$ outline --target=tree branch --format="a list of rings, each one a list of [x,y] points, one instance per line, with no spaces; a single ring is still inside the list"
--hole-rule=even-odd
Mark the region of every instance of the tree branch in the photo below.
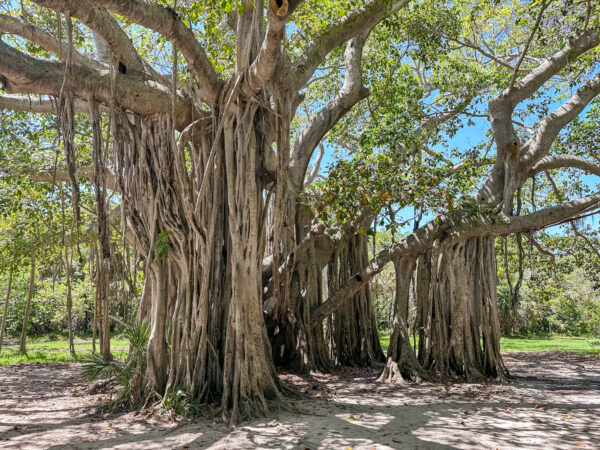
[[[570,99],[550,114],[542,119],[536,128],[535,135],[531,138],[531,142],[526,152],[522,153],[521,163],[526,166],[533,164],[544,156],[549,150],[556,137],[565,126],[577,117],[590,102],[600,94],[600,73],[587,82],[576,91]]]
[[[139,0],[90,0],[96,4],[104,7],[136,23],[161,34],[171,41],[175,43],[196,76],[201,87],[203,99],[208,105],[213,106],[217,103],[223,83],[214,69],[202,47],[192,32],[177,15],[175,11],[153,3],[144,2]]]
[[[57,101],[48,98],[44,99],[39,98],[33,99],[22,97],[0,96],[0,109],[5,109],[9,110],[48,114],[57,114]],[[77,113],[82,113],[86,114],[89,108],[84,100],[76,99],[74,103],[74,111]]]
[[[537,31],[542,19],[543,14],[551,2],[544,0],[538,13],[535,23],[526,43],[522,53],[521,54],[514,69],[513,74],[511,80],[509,84],[509,90],[513,86],[519,73],[519,69],[526,55],[530,45]]]
[[[575,168],[580,169],[588,173],[600,176],[600,167],[592,162],[580,157],[571,155],[557,155],[542,158],[538,163],[534,165],[530,171],[528,176],[531,177],[538,173],[549,170],[565,168]]]
[[[431,222],[399,242],[379,252],[362,271],[352,276],[347,283],[329,297],[326,301],[315,308],[311,314],[312,326],[318,326],[328,316],[341,306],[359,290],[384,269],[389,262],[404,257],[411,256],[415,257],[431,247],[435,239],[440,240],[440,246],[451,246],[460,241],[483,235],[500,236],[519,232],[526,233],[545,228],[569,219],[580,213],[600,208],[600,192],[586,197],[577,199],[552,207],[546,208],[525,216],[511,217],[510,223],[499,221],[494,217],[490,218],[483,216],[470,217],[457,222],[448,217],[444,217],[438,222]]]
[[[347,45],[344,57],[346,70],[344,84],[336,96],[320,111],[314,117],[302,132],[295,142],[292,151],[292,158],[290,163],[292,183],[298,190],[302,188],[308,164],[315,149],[329,130],[357,103],[368,95],[368,90],[362,85],[362,51],[370,29],[360,35],[353,38]]]
[[[499,101],[509,103],[514,107],[519,103],[533,94],[551,78],[576,58],[600,44],[600,30],[589,30],[584,32],[577,38],[572,41],[537,67],[533,69],[529,74],[504,91],[499,97]]]
[[[245,91],[245,95],[249,97],[261,91],[265,85],[270,79],[276,66],[281,47],[281,43],[285,33],[285,20],[288,15],[287,10],[283,11],[283,7],[277,9],[277,3],[272,1],[269,8],[267,8],[267,27],[265,36],[259,53],[255,60],[250,67],[245,82],[242,87]]]
[[[49,52],[59,56],[67,50],[69,44],[65,41],[60,41],[51,34],[33,25],[4,14],[0,14],[0,32],[20,36],[42,47]],[[77,64],[86,64],[98,68],[103,67],[98,62],[75,49],[72,49],[72,54],[73,62]]]
[[[111,87],[110,77],[108,73],[103,74],[89,67],[74,64],[71,68],[71,77],[68,81],[68,88],[77,97],[87,99],[92,95],[95,99],[107,105],[114,104],[122,108],[144,115],[160,113],[166,113],[171,111],[171,96],[168,88],[156,84],[152,85],[136,74],[118,75],[114,97]],[[13,48],[0,40],[0,74],[4,75],[7,80],[4,90],[9,93],[34,94],[58,96],[62,86],[64,75],[64,62],[40,60],[29,56]],[[193,104],[178,98],[176,105],[177,128],[183,128],[191,122]],[[200,112],[194,111],[195,117],[199,117]]]
[[[145,66],[143,61],[127,35],[110,13],[104,9],[93,6],[88,0],[33,0],[39,5],[53,10],[62,12],[76,18],[100,36],[107,45],[114,57],[124,64],[128,70],[135,70],[141,73],[145,72]]]
[[[315,180],[317,178],[320,167],[321,162],[324,155],[325,151],[323,143],[319,143],[318,146],[319,151],[315,162],[310,172],[304,181],[303,188],[309,187]]]
[[[380,21],[390,13],[396,12],[408,4],[411,0],[396,0],[391,3],[385,0],[372,0],[320,32],[309,41],[303,53],[294,63],[292,71],[293,75],[292,84],[294,90],[300,90],[309,80],[327,55],[334,49],[359,34],[371,29]]]

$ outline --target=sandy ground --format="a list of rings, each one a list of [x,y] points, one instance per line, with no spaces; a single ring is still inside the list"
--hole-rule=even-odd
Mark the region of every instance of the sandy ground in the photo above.
[[[142,449],[190,448],[232,449],[236,448],[361,449],[413,448],[424,449],[453,448],[487,448],[498,449],[521,448],[600,448],[600,357],[550,353],[506,354],[506,365],[518,378],[509,385],[475,384],[438,385],[426,383],[417,385],[381,385],[374,382],[375,371],[345,370],[304,380],[288,375],[283,378],[306,392],[306,397],[294,403],[303,414],[276,413],[269,419],[250,422],[230,430],[221,422],[206,418],[184,423],[171,422],[134,413],[118,414],[101,414],[96,411],[107,399],[107,394],[89,395],[79,378],[77,364],[49,365],[21,365],[0,368],[0,448],[103,448]]]

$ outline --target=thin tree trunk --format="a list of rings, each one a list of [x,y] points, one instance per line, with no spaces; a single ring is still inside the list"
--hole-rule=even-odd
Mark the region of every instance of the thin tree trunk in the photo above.
[[[67,284],[67,292],[66,307],[67,317],[68,333],[69,351],[74,357],[75,353],[73,340],[72,317],[72,286],[71,282],[72,278],[72,241],[67,248],[66,241],[65,207],[63,187],[63,183],[61,181],[60,186],[61,209],[62,217],[62,248],[61,253],[64,265]]]
[[[101,313],[98,321],[100,326],[100,352],[106,359],[112,359],[110,348],[109,287],[110,286],[111,268],[110,229],[108,223],[108,214],[106,202],[106,168],[103,150],[101,124],[97,102],[90,98],[89,105],[89,115],[93,137],[92,154],[94,174],[94,188],[97,216],[97,226],[99,249],[97,256],[96,299]]]
[[[75,351],[73,339],[72,309],[72,270],[71,265],[72,261],[72,257],[70,258],[68,254],[68,251],[65,247],[64,259],[65,257],[65,267],[67,286],[67,299],[66,303],[67,317],[68,332],[69,350],[71,355],[75,356]]]
[[[36,258],[35,257],[35,251],[31,258],[31,268],[28,294],[25,312],[23,321],[23,325],[20,340],[20,346],[19,350],[21,354],[26,355],[26,342],[27,330],[29,321],[29,317],[32,299],[34,291],[35,269]]]
[[[10,269],[6,295],[5,302],[3,310],[2,321],[0,328],[0,352],[2,348],[5,331],[7,317],[10,297],[11,293],[13,276],[14,270],[14,262],[13,262]]]
[[[396,288],[394,306],[393,327],[387,354],[387,363],[385,368],[378,381],[387,382],[400,382],[406,380],[419,381],[423,376],[423,372],[418,361],[410,342],[408,324],[408,313],[411,283],[415,266],[415,258],[403,258],[399,261],[394,261],[396,284]]]

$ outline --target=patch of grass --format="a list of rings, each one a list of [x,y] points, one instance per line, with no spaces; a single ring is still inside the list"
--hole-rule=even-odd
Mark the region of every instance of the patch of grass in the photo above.
[[[600,348],[592,345],[593,339],[578,337],[554,336],[503,336],[501,339],[501,350],[505,351],[530,352],[567,352],[572,353],[595,354],[600,353]]]
[[[556,336],[553,335],[549,336],[501,336],[501,351],[539,352],[563,352],[589,354],[600,354],[600,346],[595,343],[599,340],[581,337],[576,337]],[[390,331],[380,332],[380,341],[385,353],[389,345]],[[415,346],[411,336],[411,345]]]
[[[386,352],[388,347],[389,347],[390,336],[390,332],[388,331],[384,331],[386,332],[381,332],[379,335],[381,345],[384,351],[385,352]]]
[[[77,362],[81,360],[86,356],[91,355],[92,346],[92,342],[91,338],[85,338],[77,337],[74,341],[76,355],[73,357],[68,350],[68,342],[64,337],[57,340],[51,340],[46,336],[40,336],[27,341],[27,355],[20,355],[18,345],[9,345],[3,346],[0,355],[0,366],[7,366],[22,363],[56,363]],[[127,354],[129,344],[125,338],[119,336],[111,338],[111,347],[113,355],[118,359],[124,359]]]
[[[381,345],[385,354],[386,351],[389,346],[389,344],[391,333],[390,329],[385,331],[381,331],[379,335]],[[413,348],[415,347],[415,338],[414,340],[412,336],[410,336],[410,341]],[[418,342],[418,338],[417,336],[416,342]]]

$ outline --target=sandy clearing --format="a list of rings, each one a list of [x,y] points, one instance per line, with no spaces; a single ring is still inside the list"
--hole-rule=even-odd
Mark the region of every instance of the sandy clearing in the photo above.
[[[190,423],[177,423],[133,413],[119,414],[97,414],[97,407],[107,401],[106,394],[88,395],[79,379],[78,364],[31,365],[26,364],[0,368],[0,448],[69,448],[76,449],[99,448],[146,449],[191,448],[232,449],[269,448],[310,449],[327,448],[378,449],[401,448],[429,449],[448,448],[473,449],[548,448],[600,448],[600,357],[551,353],[505,353],[506,365],[518,378],[509,385],[481,384],[440,385],[429,383],[414,385],[382,385],[374,382],[376,370],[344,369],[331,374],[316,374],[312,380],[304,380],[292,375],[283,375],[284,379],[306,392],[306,397],[294,403],[304,414],[276,413],[271,418],[249,422],[231,430],[219,421],[198,419]]]

